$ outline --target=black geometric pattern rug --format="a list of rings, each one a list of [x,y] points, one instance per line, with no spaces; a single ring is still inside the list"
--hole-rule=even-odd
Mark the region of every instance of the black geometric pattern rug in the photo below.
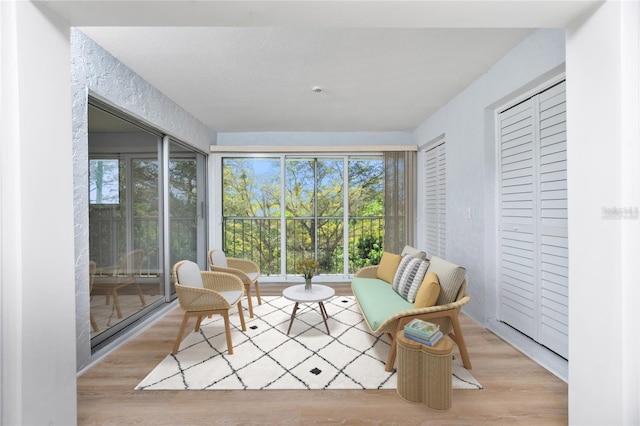
[[[182,390],[285,389],[396,389],[396,371],[386,372],[384,368],[390,346],[385,337],[373,335],[369,332],[354,298],[345,296],[337,296],[324,302],[329,318],[327,322],[330,331],[328,335],[317,303],[300,306],[289,335],[287,334],[293,303],[283,297],[262,297],[262,305],[254,304],[254,318],[250,320],[245,310],[246,332],[241,331],[237,309],[233,309],[230,316],[232,338],[234,354],[228,356],[222,317],[218,315],[204,319],[199,332],[193,332],[184,339],[176,355],[169,354],[135,389],[140,390]],[[453,367],[453,388],[480,389],[480,384],[454,358]],[[195,324],[192,318],[188,326],[192,328]],[[176,334],[179,326],[176,322]]]

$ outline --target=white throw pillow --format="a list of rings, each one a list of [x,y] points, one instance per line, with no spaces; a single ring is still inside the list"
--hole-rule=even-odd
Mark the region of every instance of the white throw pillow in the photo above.
[[[436,256],[433,256],[430,261],[429,272],[434,272],[438,277],[441,289],[436,305],[440,305],[447,304],[456,301],[459,292],[463,282],[465,281],[466,269]]]
[[[203,288],[203,284],[201,274],[198,265],[191,261],[187,261],[178,266],[176,273],[179,285],[187,286],[199,288]]]
[[[401,253],[401,256],[409,255],[415,257],[419,258],[423,260],[426,260],[426,254],[425,252],[407,245],[403,249]]]

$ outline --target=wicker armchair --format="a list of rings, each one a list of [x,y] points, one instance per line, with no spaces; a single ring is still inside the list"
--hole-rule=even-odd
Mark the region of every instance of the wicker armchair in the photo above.
[[[197,317],[195,331],[199,331],[202,318],[216,314],[223,315],[228,350],[228,354],[233,354],[233,349],[229,321],[229,310],[237,304],[239,313],[242,330],[246,331],[246,327],[241,302],[244,292],[243,282],[233,274],[204,271],[200,271],[197,265],[193,262],[184,260],[175,264],[172,271],[175,286],[180,305],[185,311],[182,323],[172,351],[173,355],[177,353],[187,324],[190,317]]]
[[[209,251],[207,256],[210,270],[213,271],[230,273],[239,277],[243,282],[247,296],[249,314],[250,318],[254,318],[251,291],[251,287],[253,284],[258,304],[261,305],[261,298],[258,280],[260,276],[260,269],[258,264],[248,259],[235,258],[231,257],[227,257],[223,251],[218,249],[213,249]]]
[[[458,316],[461,307],[470,302],[470,297],[466,292],[466,280],[464,280],[459,290],[455,301],[451,303],[402,311],[388,318],[375,329],[372,328],[365,316],[365,321],[370,330],[375,334],[386,333],[390,341],[391,345],[387,361],[385,367],[385,371],[392,371],[394,366],[396,354],[396,346],[395,337],[398,331],[403,330],[405,325],[412,320],[416,318],[426,320],[439,325],[444,335],[448,335],[457,345],[462,359],[463,364],[466,369],[471,369],[471,365],[470,360],[459,321]],[[369,266],[363,268],[356,272],[355,277],[364,278],[376,278],[377,274],[377,266]]]

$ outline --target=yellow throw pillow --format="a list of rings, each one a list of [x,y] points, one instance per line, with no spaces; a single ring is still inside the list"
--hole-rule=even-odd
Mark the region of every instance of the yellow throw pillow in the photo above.
[[[438,277],[434,272],[427,272],[417,293],[414,304],[414,308],[420,308],[434,306],[440,294],[440,285]]]
[[[393,253],[383,252],[382,257],[377,269],[377,278],[385,281],[389,283],[392,283],[397,269],[401,260],[402,256]]]

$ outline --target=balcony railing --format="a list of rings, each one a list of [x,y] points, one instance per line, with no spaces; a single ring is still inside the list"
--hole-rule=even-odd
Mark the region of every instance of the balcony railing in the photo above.
[[[302,218],[286,218],[286,250],[287,254],[284,272],[281,267],[282,252],[281,239],[281,218],[239,217],[225,217],[223,221],[224,237],[223,248],[229,257],[249,258],[259,264],[263,275],[285,276],[295,274],[295,264],[304,257],[313,257],[319,261],[322,274],[344,275],[344,245],[348,247],[347,273],[351,274],[361,267],[378,263],[382,254],[384,235],[384,216],[365,216],[361,217],[350,217],[348,221],[348,240],[344,241],[344,221],[342,217]],[[114,265],[127,249],[126,219],[117,218],[94,218],[91,222],[90,249],[91,257],[99,266]],[[156,276],[159,272],[158,218],[149,217],[133,219],[133,248],[145,250],[142,269],[143,275]],[[170,231],[171,265],[180,259],[196,259],[196,240],[197,224],[195,218],[172,218]]]
[[[384,216],[368,216],[364,217],[350,217],[348,221],[348,236],[346,242],[344,235],[344,221],[343,217],[297,218],[286,218],[286,259],[284,272],[281,267],[282,252],[281,237],[281,219],[262,217],[223,217],[224,243],[224,251],[231,257],[240,257],[252,259],[259,264],[263,275],[281,275],[294,274],[297,261],[305,257],[313,257],[319,261],[322,274],[344,274],[344,245],[348,247],[347,273],[352,273],[364,266],[378,263],[383,250],[384,230]]]

